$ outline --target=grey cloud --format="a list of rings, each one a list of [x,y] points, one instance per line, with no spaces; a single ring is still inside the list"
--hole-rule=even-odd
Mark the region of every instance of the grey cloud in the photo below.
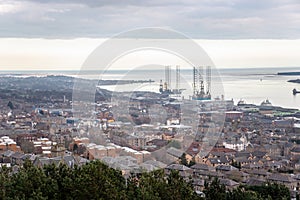
[[[258,38],[300,38],[300,16],[298,12],[300,8],[300,2],[297,0],[266,0],[262,1],[242,0],[229,0],[225,1],[217,0],[204,0],[200,1],[186,0],[163,1],[157,0],[150,1],[130,0],[114,0],[92,1],[75,0],[71,1],[65,0],[55,0],[51,1],[39,0],[23,1],[11,0],[6,3],[16,3],[20,5],[18,12],[11,12],[1,13],[1,1],[0,4],[0,37],[32,37],[63,38],[86,37],[108,37],[119,32],[134,28],[152,26],[169,27],[182,32],[191,37],[196,38],[223,39]]]

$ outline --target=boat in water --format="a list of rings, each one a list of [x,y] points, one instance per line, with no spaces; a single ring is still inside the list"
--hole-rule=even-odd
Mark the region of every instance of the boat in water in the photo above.
[[[298,93],[300,93],[300,91],[297,91],[295,87],[292,91],[294,96],[295,95]]]

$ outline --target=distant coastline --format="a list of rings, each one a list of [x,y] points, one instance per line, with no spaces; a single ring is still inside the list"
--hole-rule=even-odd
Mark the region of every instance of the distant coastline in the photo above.
[[[288,82],[295,83],[300,83],[300,79],[296,79],[292,80],[288,80]]]
[[[282,75],[291,76],[295,76],[300,75],[300,72],[278,72],[277,75]]]

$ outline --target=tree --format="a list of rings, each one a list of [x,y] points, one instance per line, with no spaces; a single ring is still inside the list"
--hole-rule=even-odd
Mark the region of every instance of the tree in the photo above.
[[[221,184],[220,183],[219,179],[215,178],[210,184],[206,182],[205,181],[204,191],[203,191],[207,200],[214,200],[216,199],[221,200],[226,199],[226,190],[225,185]]]
[[[190,167],[196,164],[195,158],[194,156],[190,162],[189,161],[188,167]]]
[[[141,199],[148,200],[171,199],[172,200],[183,199],[190,200],[203,199],[195,193],[191,180],[186,180],[180,175],[178,171],[172,171],[167,176],[162,169],[147,173],[146,172],[139,175],[132,175],[127,181],[122,175],[121,171],[110,168],[100,161],[94,161],[80,167],[75,165],[73,168],[67,167],[64,163],[45,165],[43,168],[35,166],[27,159],[17,173],[12,173],[11,169],[4,167],[0,168],[0,199],[6,199],[10,200],[17,199],[49,199],[53,200],[90,199],[114,199],[137,200]],[[225,199],[236,200],[241,199],[245,200],[280,199],[290,199],[289,189],[283,185],[270,183],[260,186],[247,186],[243,185],[235,189],[230,190],[226,190],[225,186],[217,179],[214,179],[209,185],[206,181],[204,192],[207,200],[217,199],[220,200]]]
[[[264,199],[260,197],[260,195],[253,191],[246,191],[242,188],[235,188],[237,189],[229,190],[226,194],[226,199],[235,200],[241,200],[239,199],[248,200],[262,200]]]
[[[183,153],[180,158],[179,162],[181,162],[179,163],[186,166],[190,165],[189,164],[186,158],[186,153]]]
[[[11,171],[10,168],[5,167],[7,166],[2,166],[0,169],[1,173],[0,174],[0,199],[4,199],[6,195],[7,191],[6,191],[8,183],[10,182],[10,179],[9,175]]]
[[[290,194],[289,189],[285,186],[281,184],[275,183],[267,183],[267,184],[259,186],[244,186],[245,190],[252,191],[253,191],[260,195],[263,199],[267,199],[270,198],[274,200],[286,199],[290,199]]]
[[[14,108],[14,106],[12,102],[10,100],[7,105],[12,111]]]
[[[232,160],[231,164],[232,166],[237,168],[240,169],[241,169],[241,163],[236,161]]]
[[[195,193],[191,180],[189,181],[184,180],[182,176],[180,176],[178,171],[174,171],[172,170],[170,174],[167,178],[167,181],[166,190],[169,197],[163,198],[164,199],[171,199],[175,200],[180,199],[188,199],[192,200],[195,199],[199,199],[200,197]]]

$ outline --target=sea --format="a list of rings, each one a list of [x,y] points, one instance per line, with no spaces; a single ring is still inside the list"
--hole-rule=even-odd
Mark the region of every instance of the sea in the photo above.
[[[275,106],[300,109],[300,94],[296,95],[291,94],[294,88],[300,90],[300,84],[287,82],[288,80],[300,78],[300,76],[287,76],[277,75],[278,72],[292,72],[296,71],[300,72],[300,67],[260,68],[229,68],[211,69],[211,75],[212,76],[208,76],[205,69],[202,70],[199,77],[195,77],[197,84],[199,79],[204,81],[205,91],[209,86],[213,98],[224,96],[225,99],[233,99],[236,105],[241,99],[247,103],[258,104],[267,99]],[[24,78],[32,76],[60,75],[78,77],[90,79],[117,80],[152,80],[144,83],[136,83],[124,85],[99,85],[100,88],[121,92],[124,91],[144,91],[159,92],[160,81],[169,83],[171,89],[184,89],[183,94],[184,98],[190,98],[193,93],[193,88],[200,85],[194,85],[193,69],[181,69],[179,74],[175,68],[170,70],[170,77],[168,82],[164,68],[152,68],[148,66],[142,69],[124,70],[90,71],[0,71],[0,77],[9,76]],[[212,77],[210,82],[208,77]],[[176,82],[176,78],[181,81]],[[211,84],[207,84],[209,81]]]

